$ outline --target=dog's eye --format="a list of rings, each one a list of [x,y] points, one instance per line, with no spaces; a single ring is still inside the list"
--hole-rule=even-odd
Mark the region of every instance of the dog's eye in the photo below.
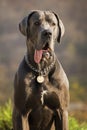
[[[41,24],[40,21],[36,21],[34,24],[34,25],[39,26]]]
[[[53,26],[57,25],[53,22],[52,25]]]

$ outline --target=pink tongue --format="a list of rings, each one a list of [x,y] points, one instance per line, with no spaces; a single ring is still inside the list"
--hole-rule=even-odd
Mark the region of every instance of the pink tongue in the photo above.
[[[42,56],[43,50],[35,50],[34,56],[34,60],[37,64],[40,63]]]

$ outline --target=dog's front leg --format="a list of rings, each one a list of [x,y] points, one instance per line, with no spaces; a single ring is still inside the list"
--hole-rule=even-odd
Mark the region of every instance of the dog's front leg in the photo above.
[[[25,130],[29,130],[28,118],[27,114],[26,116],[22,116],[22,129]]]
[[[55,124],[55,130],[68,130],[68,111],[66,110],[61,110],[59,109],[55,111],[55,118],[54,116]]]
[[[63,94],[57,94],[57,90],[52,91],[54,92],[48,92],[48,91],[41,93],[43,94],[42,98],[43,97],[42,99],[44,99],[44,105],[48,106],[48,108],[50,108],[54,111],[55,125],[55,130],[68,130],[68,109],[67,111],[68,107],[69,97],[69,93],[68,92],[70,91],[66,91],[66,88]]]
[[[29,126],[28,117],[31,111],[31,109],[27,114],[23,114],[19,112],[16,108],[14,108],[13,113],[13,130],[29,130]]]
[[[63,110],[62,115],[63,128],[62,130],[68,130],[68,111],[67,110]]]
[[[13,110],[12,120],[13,122],[13,130],[22,130],[22,122],[21,115],[15,107]]]
[[[29,111],[26,115],[22,115],[22,129],[25,130],[29,130],[29,126],[28,117],[31,111]]]

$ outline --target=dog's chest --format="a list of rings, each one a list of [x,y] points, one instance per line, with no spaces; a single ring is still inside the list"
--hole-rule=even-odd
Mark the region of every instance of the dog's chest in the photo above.
[[[24,80],[25,87],[25,91],[28,99],[32,94],[34,98],[35,97],[39,96],[40,99],[41,93],[42,91],[47,89],[50,83],[48,77],[49,76],[44,77],[44,82],[42,83],[38,83],[37,80],[37,76],[32,74],[27,74]]]

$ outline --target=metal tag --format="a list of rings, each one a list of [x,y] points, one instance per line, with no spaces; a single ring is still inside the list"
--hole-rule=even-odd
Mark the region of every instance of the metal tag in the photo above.
[[[39,83],[43,83],[44,81],[44,77],[40,75],[40,76],[37,77],[37,82]]]

